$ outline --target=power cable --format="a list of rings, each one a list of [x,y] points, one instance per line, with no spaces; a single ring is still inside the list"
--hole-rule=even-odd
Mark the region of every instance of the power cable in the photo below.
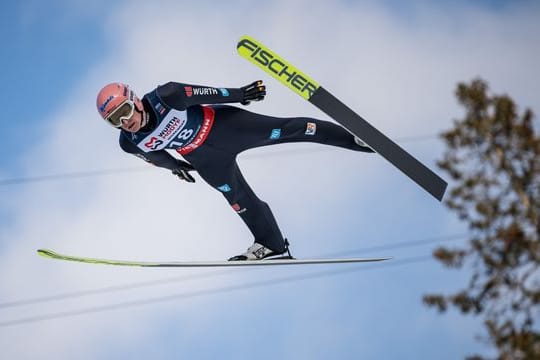
[[[154,280],[114,286],[110,286],[93,289],[79,291],[47,296],[0,303],[0,309],[11,308],[20,306],[37,304],[42,303],[83,297],[91,295],[96,295],[106,293],[110,293],[136,289],[155,286],[186,281],[203,279],[225,274],[231,271],[214,271],[209,273],[177,277],[173,277]]]
[[[153,168],[145,166],[143,167],[136,167],[98,170],[90,171],[83,171],[63,173],[39,176],[15,178],[0,180],[0,186],[16,185],[34,182],[40,182],[75,179],[94,177],[123,173],[147,171]],[[397,139],[395,140],[399,142],[414,142],[428,140],[438,137],[438,135],[418,135],[416,136],[410,136]],[[265,154],[255,154],[247,155],[244,159],[267,157],[273,157],[282,153],[288,153],[293,152],[290,150],[284,150],[280,151],[275,151]],[[323,147],[319,149],[311,149],[295,150],[294,153],[299,154],[311,153],[321,151],[338,150],[330,147]]]
[[[330,257],[334,257],[346,255],[352,253],[364,253],[403,248],[434,243],[458,240],[458,239],[462,239],[469,235],[469,233],[457,233],[459,234],[447,235],[441,236],[428,238],[424,239],[411,241],[392,244],[384,244],[371,247],[357,249],[346,252],[344,251],[330,253],[325,256]]]
[[[121,285],[104,287],[93,289],[34,298],[5,302],[0,304],[0,309],[10,308],[41,303],[50,302],[82,297],[92,295],[117,292],[161,285],[179,282],[208,278],[220,275],[228,274],[237,269],[228,269],[229,271],[222,270],[201,274],[166,278],[143,282],[139,282]],[[327,254],[323,256],[327,258],[358,253],[365,253],[403,248],[448,241],[453,241],[465,238],[469,234],[465,233],[433,237],[424,239],[405,242],[394,244],[386,244],[353,250]]]
[[[0,322],[0,327],[74,316],[85,314],[118,309],[180,299],[227,292],[310,279],[337,275],[354,271],[365,270],[382,266],[376,265],[374,266],[365,266],[361,268],[344,269],[327,272],[320,272],[304,275],[278,278],[262,283],[253,283],[241,285],[236,285],[159,297],[88,308],[74,311],[49,314],[10,321]],[[70,293],[24,300],[0,303],[0,308],[5,308],[26,305],[103,293],[160,285],[174,282],[198,279],[223,274],[223,271],[210,273],[165,279],[149,282],[143,282]],[[148,171],[148,167],[137,167],[68,173],[49,175],[43,176],[0,180],[0,186],[33,182],[93,177],[121,173],[143,171]],[[352,251],[336,253],[328,256],[333,256],[358,252],[365,252],[420,245],[438,241],[447,241],[461,238],[467,234],[456,234],[438,238],[419,240],[406,243],[382,245],[369,248],[359,249]],[[386,264],[386,266],[393,266],[431,260],[432,256],[403,259]],[[401,142],[423,141],[436,136],[430,135],[401,138]],[[252,155],[249,157],[275,156],[276,153]],[[303,153],[315,151],[310,149],[309,151],[302,151]],[[320,150],[329,150],[324,148]]]
[[[132,167],[130,168],[124,168],[110,169],[65,173],[54,174],[41,176],[16,178],[0,180],[0,186],[12,185],[33,182],[41,182],[58,180],[73,179],[84,178],[108,175],[122,173],[135,172],[146,171],[150,169],[149,167]]]
[[[423,262],[434,259],[430,256],[421,256],[419,257],[413,257],[384,264],[380,264],[369,266],[355,267],[330,271],[320,271],[302,275],[281,277],[261,282],[260,281],[236,285],[231,285],[214,288],[174,294],[170,295],[143,299],[123,302],[107,305],[91,307],[77,310],[52,313],[0,322],[0,327],[5,327],[24,324],[77,316],[94,313],[131,308],[141,306],[177,300],[183,300],[196,297],[213,295],[257,288],[314,279],[331,276],[378,268],[399,266]]]

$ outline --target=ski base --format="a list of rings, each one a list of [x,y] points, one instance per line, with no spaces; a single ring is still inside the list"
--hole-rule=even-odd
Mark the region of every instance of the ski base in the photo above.
[[[345,258],[323,259],[306,259],[280,258],[267,260],[247,261],[206,261],[184,262],[156,262],[136,261],[114,260],[73,256],[60,254],[51,250],[43,249],[38,249],[38,254],[46,258],[60,260],[94,264],[100,264],[120,266],[147,267],[227,267],[250,266],[292,265],[309,264],[326,264],[349,263],[379,262],[391,259],[390,257],[376,258]]]

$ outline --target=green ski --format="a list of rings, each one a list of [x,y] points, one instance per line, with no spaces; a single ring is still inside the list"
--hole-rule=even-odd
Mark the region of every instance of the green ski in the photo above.
[[[277,265],[323,264],[350,263],[375,262],[387,260],[391,258],[348,258],[326,259],[305,259],[283,258],[267,260],[247,261],[201,261],[181,262],[167,261],[157,262],[135,261],[113,260],[73,256],[60,254],[51,250],[43,249],[38,249],[38,254],[46,258],[92,264],[100,264],[122,266],[145,267],[227,267]]]
[[[441,202],[448,184],[441,178],[357,114],[310,77],[288,62],[261,43],[249,36],[243,36],[237,44],[237,50],[240,55],[259,67],[286,86],[327,114],[354,135],[359,138],[428,192]]]

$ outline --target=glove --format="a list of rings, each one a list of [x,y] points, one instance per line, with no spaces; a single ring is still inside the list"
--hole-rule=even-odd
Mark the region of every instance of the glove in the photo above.
[[[259,101],[263,100],[266,94],[266,88],[261,79],[250,84],[240,88],[243,91],[244,95],[243,101],[241,101],[241,105],[249,105],[251,101]]]
[[[190,183],[194,183],[195,179],[189,174],[189,171],[191,171],[195,170],[193,166],[187,162],[182,161],[178,159],[178,164],[179,166],[175,169],[172,170],[172,173],[177,176],[181,180],[182,180],[186,181]]]

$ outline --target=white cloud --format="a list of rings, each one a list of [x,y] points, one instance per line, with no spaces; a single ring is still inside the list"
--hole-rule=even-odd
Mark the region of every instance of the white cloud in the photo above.
[[[419,6],[418,23],[408,25],[374,3],[350,5],[318,1],[276,1],[262,5],[245,6],[205,2],[197,5],[164,1],[120,6],[104,16],[104,26],[112,53],[103,55],[103,62],[88,71],[72,94],[66,94],[65,106],[50,113],[51,126],[34,149],[30,149],[25,161],[30,175],[145,165],[118,149],[115,131],[100,122],[94,108],[94,96],[100,86],[111,81],[127,81],[141,94],[160,83],[172,80],[220,86],[238,87],[258,78],[265,78],[270,92],[264,103],[252,105],[250,110],[282,116],[325,116],[235,54],[235,43],[242,34],[252,34],[308,73],[383,131],[394,137],[433,133],[450,126],[450,120],[460,114],[452,94],[455,83],[478,75],[487,77],[496,92],[500,89],[516,95],[520,103],[538,108],[539,78],[534,71],[540,52],[532,34],[538,34],[539,26],[532,15],[523,12],[487,14],[479,9],[453,13],[449,18],[428,5]],[[0,267],[0,294],[7,300],[165,277],[174,273],[47,262],[33,254],[36,248],[44,246],[80,255],[146,259],[193,259],[224,258],[249,245],[250,235],[219,194],[199,181],[194,185],[178,182],[165,170],[157,170],[73,181],[30,184],[16,188],[19,203],[12,205],[16,219],[6,232],[11,243],[4,245]],[[239,159],[253,187],[271,204],[279,221],[295,238],[298,248],[311,253],[318,243],[301,235],[306,232],[321,240],[332,239],[336,251],[343,245],[353,246],[356,237],[337,238],[331,226],[339,227],[356,220],[358,228],[385,225],[382,213],[370,213],[371,208],[391,197],[397,223],[404,222],[417,204],[426,202],[419,189],[381,160],[342,151],[264,158],[246,154]],[[3,329],[0,344],[10,358],[69,358],[73,353],[91,359],[112,336],[119,341],[118,350],[145,340],[152,328],[160,327],[172,308],[197,333],[203,333],[221,310],[215,301],[202,299],[132,311],[123,311]],[[57,303],[13,311],[3,310],[6,320],[60,310]],[[186,285],[185,290],[210,287],[227,281],[219,277]],[[436,158],[439,144],[414,154],[427,163]],[[278,152],[284,149],[319,149],[313,144],[258,150],[254,154]],[[97,305],[95,298],[66,303],[65,310]],[[106,304],[130,298],[116,294],[114,298],[100,297],[98,303]],[[298,319],[312,316],[309,308],[298,308]],[[330,328],[339,329],[341,319],[328,319]],[[243,294],[228,296],[244,307]],[[255,298],[264,305],[280,299],[270,298]],[[146,297],[151,292],[137,291],[133,297]],[[316,340],[323,335],[315,327],[311,331]],[[360,207],[352,217],[345,210]],[[229,281],[243,281],[239,274]],[[32,339],[33,347],[20,339]],[[156,290],[156,295],[169,293],[164,290]],[[401,190],[391,194],[387,187]]]

